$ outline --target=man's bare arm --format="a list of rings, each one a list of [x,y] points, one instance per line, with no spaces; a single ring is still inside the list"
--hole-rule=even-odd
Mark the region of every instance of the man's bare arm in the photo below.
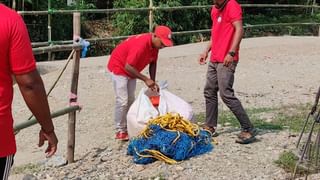
[[[32,72],[20,75],[15,75],[16,81],[20,89],[22,95],[27,105],[41,126],[41,130],[39,134],[39,146],[42,146],[47,139],[48,141],[48,146],[45,152],[48,153],[47,156],[48,157],[52,156],[56,152],[58,140],[55,134],[54,129],[53,123],[50,115],[50,111],[45,90],[42,80],[37,70],[32,71]]]
[[[234,55],[236,54],[232,55],[231,52],[236,53],[239,48],[241,40],[242,40],[243,34],[243,30],[242,21],[240,20],[232,23],[235,29],[235,32],[232,40],[230,49],[229,50],[230,54],[229,52],[224,59],[224,63],[223,64],[228,67],[234,60]]]
[[[149,67],[149,71],[150,77],[154,82],[156,78],[156,75],[157,63],[155,62],[151,63],[150,63]]]
[[[240,21],[236,21],[232,23],[235,28],[235,31],[231,46],[232,47],[228,50],[231,51],[236,52],[239,48],[244,33],[242,20],[238,20]]]
[[[130,64],[126,64],[125,66],[125,70],[133,77],[141,80],[145,82],[148,78],[148,77],[144,75],[137,70],[132,66]]]
[[[50,111],[44,87],[43,82],[37,70],[35,70],[31,72],[26,74],[19,75],[15,75],[15,78],[22,94],[25,101],[27,105],[31,111],[37,119],[43,130],[47,132],[51,132],[55,129],[54,128],[50,115]]]
[[[132,66],[128,64],[126,64],[125,67],[125,69],[132,77],[137,78],[145,82],[146,85],[153,90],[157,90],[157,86],[158,87],[154,80],[151,79],[144,75],[138,71]]]
[[[208,43],[204,51],[202,51],[204,52],[200,54],[198,61],[200,65],[201,65],[205,64],[208,56],[208,54],[211,50],[212,42],[212,36],[211,39]]]

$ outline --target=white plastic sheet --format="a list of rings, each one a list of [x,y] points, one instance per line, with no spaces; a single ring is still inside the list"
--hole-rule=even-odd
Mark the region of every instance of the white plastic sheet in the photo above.
[[[179,97],[165,89],[166,85],[162,85],[159,92],[160,100],[158,108],[155,108],[148,97],[153,95],[149,89],[145,88],[141,89],[138,96],[130,108],[127,115],[127,125],[128,133],[130,138],[137,136],[145,127],[148,121],[152,118],[154,118],[160,115],[163,115],[167,113],[178,113],[186,119],[191,120],[193,115],[192,109],[191,105]]]

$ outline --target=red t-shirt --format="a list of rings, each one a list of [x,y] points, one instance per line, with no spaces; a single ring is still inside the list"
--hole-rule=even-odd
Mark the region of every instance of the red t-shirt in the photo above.
[[[117,75],[123,75],[121,76],[131,77],[125,69],[126,62],[127,63],[137,69],[140,73],[146,66],[152,62],[156,62],[158,58],[158,49],[152,47],[152,34],[150,33],[143,34],[132,36],[118,45],[113,51],[110,58],[107,68],[109,71]]]
[[[0,157],[4,157],[16,153],[16,148],[15,139],[13,131],[13,122],[11,106],[12,106],[13,94],[13,83],[11,75],[18,74],[23,74],[35,70],[36,66],[28,33],[25,25],[22,18],[14,11],[1,4],[0,5]]]
[[[213,22],[212,26],[211,35],[212,39],[211,54],[211,61],[214,62],[223,62],[225,57],[230,50],[232,43],[232,42],[234,35],[235,29],[232,23],[236,21],[242,20],[242,11],[241,6],[235,1],[237,0],[229,0],[229,1],[226,5],[222,11],[220,11],[214,6],[212,9],[211,14],[212,22]],[[234,58],[235,62],[239,60],[239,49],[238,49]]]

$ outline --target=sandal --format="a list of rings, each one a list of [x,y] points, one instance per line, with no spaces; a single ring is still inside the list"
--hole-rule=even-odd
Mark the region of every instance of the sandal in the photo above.
[[[210,133],[212,137],[216,137],[220,135],[215,131],[215,128],[208,126],[204,124],[200,127],[204,130],[210,132]]]
[[[243,144],[249,144],[255,141],[256,140],[255,136],[258,134],[256,129],[254,129],[250,131],[242,131],[238,136],[238,140],[237,138],[236,143]]]

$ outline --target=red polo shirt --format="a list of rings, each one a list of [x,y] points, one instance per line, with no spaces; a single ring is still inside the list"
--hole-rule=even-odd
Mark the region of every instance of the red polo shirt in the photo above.
[[[229,1],[226,5],[223,10],[219,11],[214,5],[211,12],[212,23],[213,21],[211,33],[212,38],[211,55],[211,61],[214,62],[223,62],[225,57],[230,50],[235,30],[235,29],[232,23],[236,21],[242,20],[242,11],[241,6],[235,1],[237,0],[229,0]],[[239,49],[238,49],[234,58],[235,62],[239,60]]]
[[[33,55],[29,37],[27,30],[22,18],[14,11],[1,4],[0,5],[0,157],[4,157],[16,153],[16,147],[14,135],[13,130],[13,123],[12,112],[11,108],[13,97],[13,83],[11,75],[16,74],[23,74],[35,70],[35,60]]]
[[[125,67],[126,63],[127,63],[135,68],[140,72],[149,64],[152,62],[156,62],[158,58],[158,49],[152,47],[152,34],[150,33],[143,34],[132,36],[118,45],[113,51],[110,58],[107,68],[109,71],[117,75],[123,75],[121,76],[131,77],[127,71],[126,73]]]

